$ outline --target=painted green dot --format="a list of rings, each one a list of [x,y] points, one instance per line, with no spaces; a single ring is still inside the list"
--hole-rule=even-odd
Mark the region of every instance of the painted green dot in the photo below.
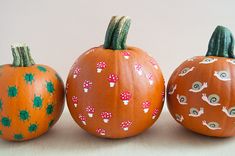
[[[20,119],[24,121],[29,119],[29,115],[28,111],[24,110],[21,110],[20,113]]]
[[[50,121],[48,126],[50,127],[54,124],[54,120],[52,120]]]
[[[0,111],[2,111],[3,103],[1,99],[0,100]]]
[[[30,83],[31,85],[34,80],[34,75],[32,73],[29,73],[25,74],[24,78],[27,84]]]
[[[0,137],[2,134],[2,130],[0,130]]]
[[[54,110],[54,106],[51,104],[49,104],[46,109],[46,111],[48,115],[52,114]]]
[[[35,132],[37,131],[38,127],[38,125],[36,124],[30,124],[30,127],[29,125],[28,130],[30,133]]]
[[[18,88],[17,90],[16,86],[9,86],[8,89],[8,96],[11,97],[16,97],[18,93]]]
[[[14,137],[15,140],[22,140],[23,139],[23,135],[21,134],[15,134]]]
[[[33,102],[33,107],[36,108],[41,108],[42,106],[43,98],[42,100],[41,96],[35,96]]]
[[[8,127],[12,126],[11,125],[11,120],[7,117],[2,117],[2,120],[1,121],[3,126]]]
[[[49,93],[53,93],[55,91],[54,86],[52,82],[47,82],[47,87],[46,85],[47,89],[47,90]]]
[[[47,70],[45,67],[41,66],[37,66],[38,69],[42,72],[46,72]]]

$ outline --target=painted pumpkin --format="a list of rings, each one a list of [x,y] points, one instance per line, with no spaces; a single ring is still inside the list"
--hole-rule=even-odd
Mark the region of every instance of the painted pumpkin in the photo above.
[[[67,103],[72,116],[81,128],[94,135],[107,138],[121,138],[128,137],[139,134],[151,126],[157,119],[162,109],[164,98],[164,82],[162,73],[154,59],[149,56],[145,52],[138,48],[126,46],[125,42],[130,24],[130,19],[127,17],[119,17],[115,16],[111,20],[106,33],[106,37],[104,45],[90,49],[79,57],[74,64],[69,74],[67,82]]]
[[[20,44],[12,47],[12,51],[14,59],[13,64],[2,65],[0,68],[0,87],[1,85],[0,94],[0,137],[7,140],[18,141],[28,140],[39,136],[48,131],[48,130],[59,118],[63,110],[64,104],[64,88],[63,83],[61,79],[57,73],[51,68],[47,66],[43,65],[39,65],[35,64],[29,52],[29,48],[25,44]]]
[[[206,56],[198,56],[187,60],[176,69],[172,75],[168,83],[167,94],[168,107],[171,114],[175,119],[179,123],[188,129],[201,134],[209,136],[226,137],[235,135],[235,100],[234,96],[235,90],[235,80],[232,79],[235,77],[235,61],[233,51],[234,42],[232,34],[226,27],[218,26],[215,30],[210,40]]]

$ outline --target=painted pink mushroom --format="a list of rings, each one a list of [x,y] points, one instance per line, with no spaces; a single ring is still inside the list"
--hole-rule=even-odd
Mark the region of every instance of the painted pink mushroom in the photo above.
[[[79,67],[76,67],[73,73],[73,77],[74,79],[79,75],[80,71],[81,71]]]
[[[142,75],[143,71],[142,70],[142,65],[140,64],[135,64],[135,69],[139,75]]]
[[[95,130],[97,131],[96,132],[101,135],[104,136],[106,132],[104,129],[99,128]]]
[[[79,113],[79,118],[83,124],[84,125],[86,125],[86,117],[80,114]]]
[[[101,73],[104,68],[106,68],[106,63],[104,62],[98,62],[97,65],[97,73]]]
[[[108,123],[111,117],[112,117],[112,113],[108,112],[102,112],[101,114],[102,120],[103,118],[104,123]]]
[[[149,108],[151,104],[149,101],[146,101],[142,103],[142,106],[145,114],[146,113],[149,111]]]
[[[153,59],[151,59],[150,62],[154,67],[156,69],[158,69],[158,66],[155,60]]]
[[[90,106],[89,105],[86,109],[87,112],[89,117],[92,118],[95,111],[94,107]]]
[[[149,84],[152,85],[153,85],[153,77],[152,73],[150,73],[146,75],[146,77],[149,81]]]
[[[122,54],[123,55],[125,59],[129,59],[130,55],[131,54],[127,51],[123,51]]]
[[[114,74],[110,74],[108,78],[109,84],[110,82],[110,87],[114,87],[116,82],[118,81],[118,76]]]
[[[91,87],[92,85],[92,82],[87,80],[85,80],[83,84],[84,91],[86,94]]]
[[[123,105],[128,105],[129,101],[131,98],[131,93],[127,91],[125,91],[121,93],[120,98],[123,102],[125,104]]]
[[[122,127],[124,131],[128,131],[129,127],[132,123],[131,121],[125,121],[121,123],[121,129]]]
[[[157,108],[153,111],[152,115],[152,119],[155,119],[158,114],[159,110]]]
[[[75,108],[77,108],[78,102],[78,97],[76,96],[72,96],[72,101],[74,105]]]

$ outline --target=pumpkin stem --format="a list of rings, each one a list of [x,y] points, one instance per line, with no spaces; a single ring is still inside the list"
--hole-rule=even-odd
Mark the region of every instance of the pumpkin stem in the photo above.
[[[214,56],[230,58],[235,58],[233,51],[234,47],[234,40],[233,36],[231,32],[228,28],[221,26],[217,26],[212,35],[209,42],[208,49],[206,56]]]
[[[113,16],[111,20],[110,21],[109,25],[107,29],[105,38],[104,47],[106,49],[118,50],[122,50],[126,49],[126,42],[127,36],[131,22],[130,18],[126,16]]]
[[[15,44],[17,45],[12,45],[11,47],[13,58],[13,64],[11,64],[15,67],[26,67],[34,65],[35,63],[31,56],[29,47],[25,44]]]

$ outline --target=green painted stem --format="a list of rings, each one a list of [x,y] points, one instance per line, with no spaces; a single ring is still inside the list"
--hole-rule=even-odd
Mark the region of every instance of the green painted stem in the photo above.
[[[119,50],[123,50],[127,48],[126,46],[126,42],[127,36],[131,22],[130,18],[126,16],[113,16],[111,20],[107,29],[105,38],[104,47],[106,49]]]
[[[26,44],[19,44],[15,45],[12,45],[11,48],[13,57],[13,61],[12,65],[15,67],[26,67],[34,65],[35,63],[31,56],[30,51],[30,50]]]
[[[235,58],[233,51],[234,47],[234,40],[233,36],[231,32],[228,28],[221,26],[217,26],[214,32],[213,33],[211,38],[209,42],[208,49],[206,56],[214,56],[230,58]]]

